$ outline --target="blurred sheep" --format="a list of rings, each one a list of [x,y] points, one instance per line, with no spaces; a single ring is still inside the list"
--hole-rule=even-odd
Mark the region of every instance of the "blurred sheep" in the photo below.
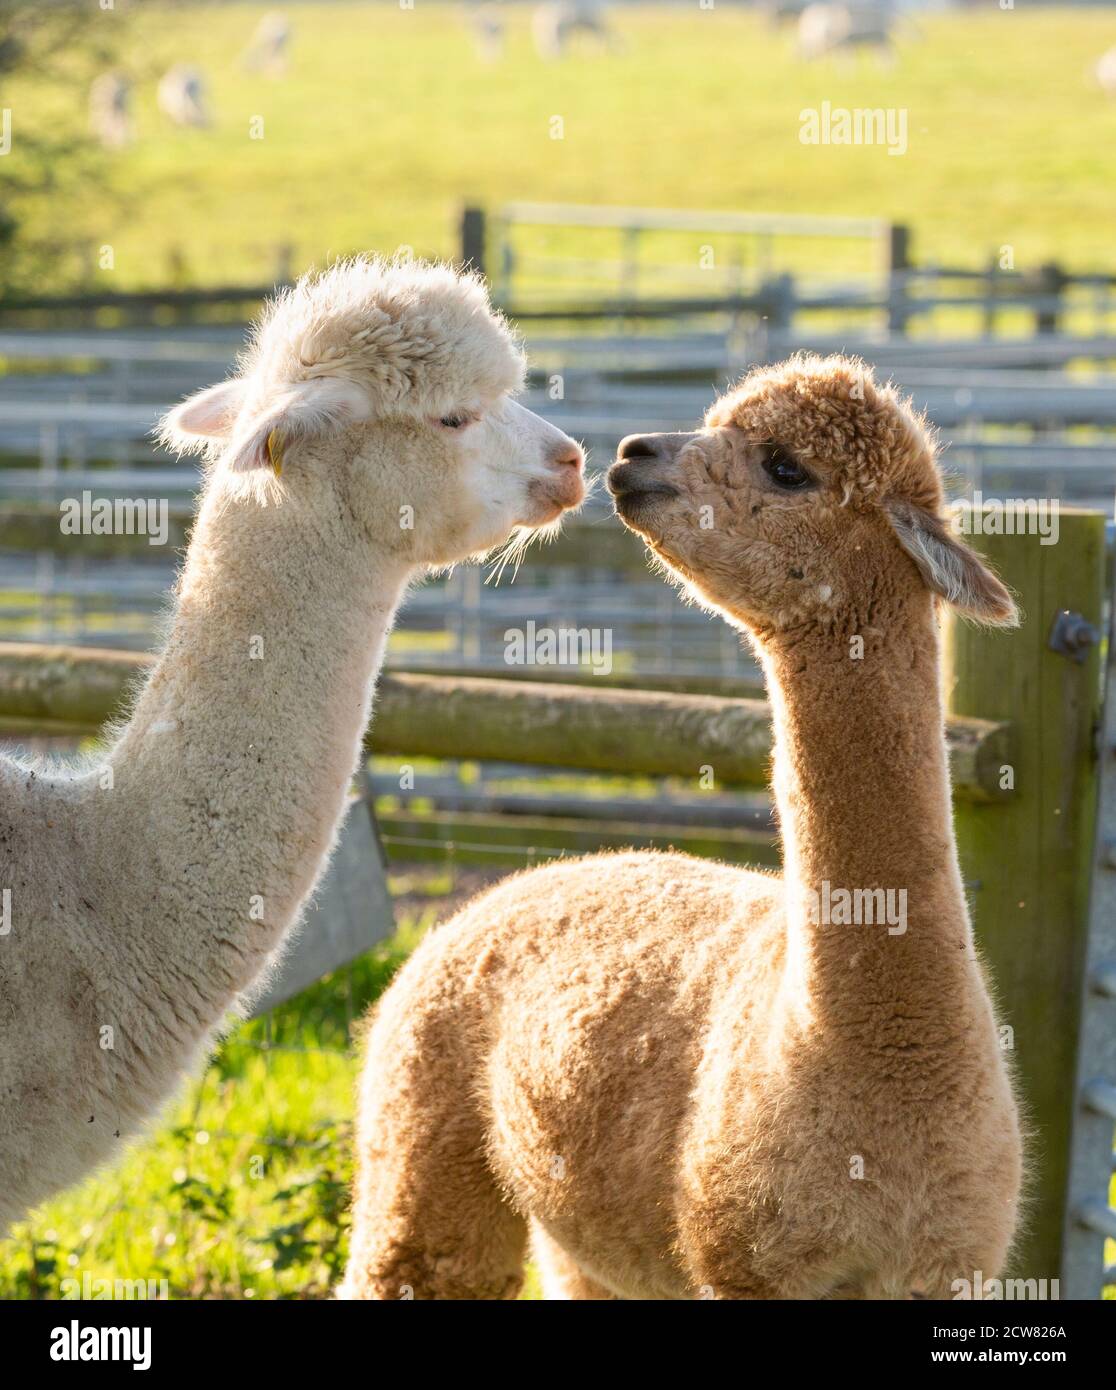
[[[1109,97],[1116,98],[1116,46],[1106,51],[1097,62],[1094,69],[1094,77],[1104,93]]]
[[[185,64],[176,64],[168,70],[160,80],[157,90],[157,103],[160,110],[177,125],[185,127],[204,128],[210,124],[205,77],[198,68]]]
[[[242,62],[245,69],[263,72],[267,76],[278,78],[286,74],[288,66],[288,51],[292,32],[290,22],[282,12],[272,11],[262,16],[244,53]]]
[[[91,131],[102,146],[108,149],[120,149],[130,143],[132,138],[131,102],[132,88],[130,79],[122,73],[108,71],[98,76],[91,85],[89,99],[89,118]]]
[[[503,56],[505,37],[505,22],[497,4],[473,4],[468,7],[467,16],[469,26],[472,31],[478,55],[485,63],[495,63]]]
[[[798,47],[800,56],[808,61],[839,52],[854,52],[861,49],[874,48],[887,58],[893,57],[893,33],[896,17],[893,8],[884,0],[851,0],[851,3],[811,3],[802,12],[798,21]]]
[[[810,4],[812,0],[762,0],[761,9],[772,26],[778,27],[790,21],[797,21],[802,12]]]
[[[572,37],[578,33],[590,35],[603,47],[616,50],[621,43],[606,19],[602,0],[551,0],[535,9],[532,19],[532,31],[537,52],[546,60],[557,60],[564,56]]]

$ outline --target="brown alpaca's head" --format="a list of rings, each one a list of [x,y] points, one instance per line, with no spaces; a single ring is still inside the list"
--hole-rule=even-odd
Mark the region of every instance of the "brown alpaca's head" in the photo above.
[[[944,496],[931,431],[889,387],[878,385],[862,363],[844,358],[797,357],[779,366],[757,370],[710,408],[703,429],[690,433],[631,436],[622,441],[607,480],[618,514],[698,599],[762,634],[813,622],[857,630],[927,589],[980,622],[1009,626],[1018,621],[1015,606],[1005,587],[939,517]]]

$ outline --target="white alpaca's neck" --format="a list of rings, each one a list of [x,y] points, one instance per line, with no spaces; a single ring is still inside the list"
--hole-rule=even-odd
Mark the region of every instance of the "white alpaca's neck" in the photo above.
[[[409,574],[403,565],[376,559],[334,508],[311,509],[288,499],[272,508],[209,495],[202,507],[186,563],[170,638],[111,757],[115,789],[104,795],[112,840],[148,857],[135,876],[156,885],[155,901],[140,905],[146,924],[142,955],[168,979],[182,979],[189,1013],[210,1024],[255,977],[265,957],[279,944],[313,885],[335,833],[358,757],[386,637]]]
[[[972,942],[953,835],[936,632],[927,600],[906,625],[898,618],[883,642],[868,639],[862,659],[851,660],[846,635],[821,633],[764,651],[775,724],[774,791],[782,833],[787,894],[787,1001],[815,1027],[830,1026],[840,1035],[855,1034],[879,1016],[927,1017],[927,1028],[949,1031],[957,1022],[941,1004],[970,976]]]

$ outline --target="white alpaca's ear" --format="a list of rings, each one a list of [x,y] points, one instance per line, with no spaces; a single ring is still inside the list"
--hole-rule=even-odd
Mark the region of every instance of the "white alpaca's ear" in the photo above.
[[[367,393],[354,383],[336,378],[318,378],[292,386],[252,419],[244,432],[230,444],[226,462],[232,471],[242,474],[266,467],[278,474],[281,470],[283,453],[291,443],[321,435],[369,418],[371,414],[371,402]]]
[[[159,437],[163,445],[177,452],[191,452],[202,446],[207,440],[226,437],[231,431],[245,396],[245,383],[239,379],[233,379],[195,393],[170,411],[162,420],[159,427]]]
[[[1018,610],[1008,589],[971,548],[951,535],[945,523],[931,512],[905,501],[893,500],[884,504],[902,547],[915,563],[928,587],[961,613],[989,626],[1014,627],[1019,623]]]

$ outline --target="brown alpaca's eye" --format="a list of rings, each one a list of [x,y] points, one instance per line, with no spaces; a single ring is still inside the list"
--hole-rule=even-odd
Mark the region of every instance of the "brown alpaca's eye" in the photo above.
[[[765,471],[774,483],[781,488],[788,490],[798,490],[810,485],[813,481],[812,477],[791,453],[778,445],[768,444],[764,446],[763,466]]]

